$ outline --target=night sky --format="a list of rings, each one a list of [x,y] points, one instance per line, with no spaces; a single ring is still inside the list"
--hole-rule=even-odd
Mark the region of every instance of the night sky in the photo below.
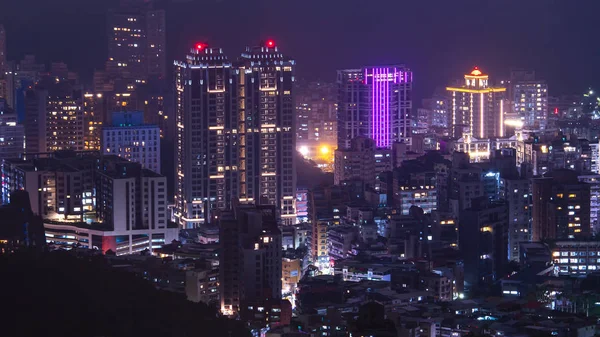
[[[600,44],[596,41],[599,32],[597,14],[600,10],[600,0],[344,0],[170,0],[166,5],[168,12],[168,59],[181,58],[193,41],[205,41],[214,46],[222,46],[230,57],[235,57],[248,45],[267,38],[275,39],[283,52],[295,58],[298,63],[297,76],[307,79],[335,80],[335,69],[385,63],[405,63],[415,71],[415,89],[418,97],[428,96],[434,89],[460,77],[475,64],[489,74],[493,80],[506,75],[511,67],[531,68],[548,81],[551,95],[578,93],[589,86],[600,87]],[[84,80],[90,80],[93,69],[102,67],[106,54],[105,12],[115,1],[95,0],[0,0],[0,20],[8,30],[9,59],[19,59],[26,53],[35,53],[42,62],[64,61],[74,70],[80,72]]]

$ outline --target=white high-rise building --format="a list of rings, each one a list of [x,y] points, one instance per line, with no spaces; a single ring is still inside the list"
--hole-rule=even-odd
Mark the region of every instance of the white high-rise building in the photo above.
[[[160,173],[161,168],[160,163],[160,128],[156,125],[151,125],[143,124],[143,113],[139,111],[134,112],[117,112],[112,114],[112,127],[103,127],[102,134],[102,153],[109,155],[115,155],[126,159],[130,161],[140,163],[145,168],[155,172]]]
[[[545,129],[547,121],[548,111],[548,88],[545,81],[535,80],[535,72],[531,71],[513,70],[511,72],[509,99],[513,102],[513,112],[520,120],[524,128],[536,130]]]

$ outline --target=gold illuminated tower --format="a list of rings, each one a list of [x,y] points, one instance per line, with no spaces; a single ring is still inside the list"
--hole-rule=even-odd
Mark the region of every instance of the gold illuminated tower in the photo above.
[[[506,88],[489,86],[489,76],[482,73],[476,66],[472,72],[464,76],[465,82],[463,86],[457,87],[448,87],[445,89],[451,93],[452,111],[452,117],[451,121],[454,137],[462,137],[463,135],[482,139],[485,138],[504,137],[504,115],[505,113],[504,104]]]

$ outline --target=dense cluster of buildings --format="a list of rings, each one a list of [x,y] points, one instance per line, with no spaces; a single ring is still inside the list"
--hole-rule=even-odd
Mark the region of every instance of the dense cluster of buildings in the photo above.
[[[600,213],[600,101],[591,90],[581,97],[551,98],[547,84],[532,71],[516,70],[497,82],[477,67],[417,106],[413,100],[413,72],[404,64],[339,69],[335,83],[297,81],[295,60],[284,54],[274,40],[263,41],[232,58],[221,48],[203,42],[194,44],[186,56],[173,63],[173,81],[167,78],[165,12],[150,2],[125,2],[108,14],[108,57],[103,69],[95,71],[93,85],[86,87],[64,63],[41,64],[31,55],[16,63],[6,59],[6,32],[0,24],[0,252],[7,253],[23,247],[68,250],[78,254],[104,254],[109,263],[139,275],[162,289],[185,294],[189,300],[216,305],[222,314],[243,319],[256,336],[465,336],[475,334],[503,336],[541,335],[590,337],[594,335],[600,299],[598,288]]]

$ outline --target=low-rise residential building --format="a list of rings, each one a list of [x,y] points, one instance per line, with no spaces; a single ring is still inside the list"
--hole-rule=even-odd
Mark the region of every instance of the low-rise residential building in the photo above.
[[[453,293],[452,280],[440,274],[431,272],[421,275],[421,280],[426,291],[430,292],[435,299],[441,301],[451,301],[453,298]]]
[[[295,259],[284,257],[282,260],[282,293],[295,293],[296,286],[302,277],[303,273],[302,272],[303,263],[301,259]]]
[[[352,248],[352,244],[358,239],[358,227],[350,226],[336,226],[329,229],[327,235],[327,243],[329,255],[330,259],[334,260],[338,260],[347,258]]]
[[[588,241],[572,240],[570,241],[560,241],[554,242],[551,246],[552,258],[555,266],[555,270],[558,274],[565,275],[578,275],[592,273],[600,269],[600,242],[594,241]]]
[[[186,270],[186,278],[185,287],[187,299],[193,302],[201,302],[207,304],[217,304],[219,301],[219,273],[218,269],[211,269],[201,268],[203,269]]]

